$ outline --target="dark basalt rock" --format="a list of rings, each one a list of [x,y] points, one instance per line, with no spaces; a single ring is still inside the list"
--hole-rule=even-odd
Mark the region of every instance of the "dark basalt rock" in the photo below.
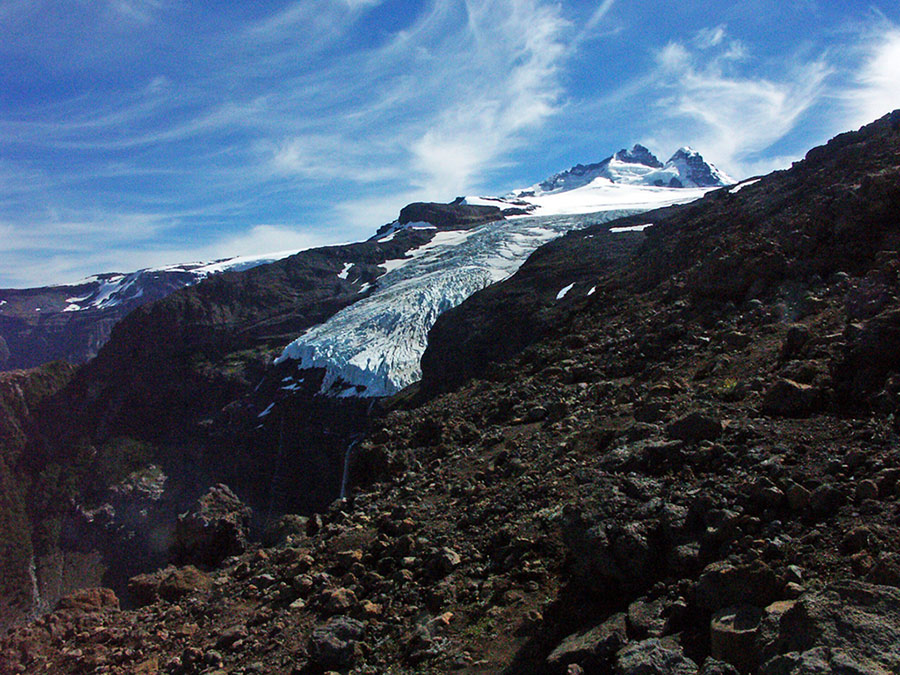
[[[639,144],[635,144],[630,151],[623,149],[619,151],[615,154],[615,158],[624,162],[640,164],[653,168],[663,168],[663,163],[647,148]]]
[[[600,274],[608,273],[624,265],[645,239],[641,232],[609,233],[607,224],[591,228],[592,237],[584,237],[574,232],[536,250],[512,278],[478,292],[456,307],[441,315],[429,333],[428,346],[422,358],[422,390],[428,394],[446,390],[467,378],[484,374],[487,363],[502,362],[542,337],[591,298],[587,294]],[[557,292],[570,283],[576,284],[561,302],[556,300]]]
[[[416,222],[425,222],[434,225],[440,229],[467,229],[483,223],[501,220],[505,217],[499,207],[486,205],[469,205],[461,203],[461,198],[449,204],[433,203],[412,203],[401,209],[399,216],[399,224],[404,225]]]
[[[207,566],[214,566],[227,557],[242,553],[247,547],[251,512],[226,485],[219,484],[212,487],[198,501],[195,507],[189,512],[179,517],[175,529],[174,553],[176,558],[184,562],[188,561]]]
[[[760,650],[766,660],[758,672],[768,675],[805,672],[885,672],[900,669],[900,592],[897,588],[873,585],[858,581],[847,580],[834,583],[819,592],[806,593],[780,617],[776,627],[761,636]]]

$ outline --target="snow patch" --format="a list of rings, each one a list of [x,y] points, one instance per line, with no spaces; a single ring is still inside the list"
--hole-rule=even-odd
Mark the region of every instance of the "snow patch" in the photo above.
[[[609,229],[609,233],[640,232],[641,232],[648,228],[653,226],[653,223],[647,223],[647,224],[619,227],[614,227]]]
[[[351,262],[349,263],[344,263],[342,270],[337,274],[338,278],[346,280],[348,277],[350,269],[356,264]]]
[[[258,415],[258,418],[262,418],[270,414],[275,404],[274,402],[270,404],[269,404],[267,408]]]
[[[592,295],[596,292],[596,286],[593,286],[586,294],[588,297]]]
[[[563,299],[574,286],[574,283],[571,283],[563,288],[557,293],[556,298],[557,301]]]
[[[402,225],[397,221],[393,221],[386,231],[371,238],[371,241],[376,241],[380,243],[384,243],[392,241],[398,232],[409,230],[421,230],[438,229],[435,225],[427,222],[421,221],[410,222]]]

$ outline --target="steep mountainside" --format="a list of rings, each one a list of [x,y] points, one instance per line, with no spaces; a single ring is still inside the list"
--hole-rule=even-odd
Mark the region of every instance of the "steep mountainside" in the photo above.
[[[691,191],[667,189],[649,193],[626,211],[595,202],[599,215],[505,219],[498,205],[413,203],[368,242],[304,251],[280,261],[241,272],[224,272],[134,311],[114,328],[110,341],[55,399],[62,413],[42,418],[43,433],[32,440],[30,472],[44,480],[31,483],[25,501],[37,503],[32,522],[50,524],[36,546],[36,587],[43,603],[54,603],[61,590],[88,578],[100,578],[123,594],[128,576],[182,558],[180,536],[171,525],[208,487],[225,482],[253,509],[249,525],[257,535],[284,513],[322,511],[345,487],[349,457],[377,407],[369,397],[390,393],[416,379],[426,334],[437,315],[488,284],[512,274],[532,250],[569,230],[666,203],[696,198]],[[638,238],[628,237],[611,244],[606,263],[610,269],[622,263]],[[92,567],[69,569],[58,560],[72,552],[96,557]],[[120,552],[126,546],[135,554],[123,559]]]
[[[231,258],[208,263],[190,263],[143,270],[127,274],[108,273],[88,278],[76,284],[25,289],[0,289],[0,371],[32,367],[57,359],[64,359],[74,364],[84,363],[94,357],[109,338],[114,325],[136,308],[165,297],[178,289],[195,284],[211,275],[227,271],[238,272],[285,258],[296,252],[284,251],[272,254]],[[580,165],[545,182],[559,181],[556,188],[543,191],[551,199],[481,198],[468,201],[461,197],[450,204],[412,203],[402,209],[397,220],[382,226],[372,240],[382,239],[401,229],[421,229],[423,225],[441,230],[460,230],[502,219],[504,215],[526,215],[536,211],[542,215],[583,214],[612,209],[645,210],[653,205],[689,201],[702,195],[706,188],[729,181],[694,152],[688,156],[680,150],[664,167],[644,147],[636,146],[631,152],[622,151],[600,164],[590,166],[603,168],[602,174],[613,179],[604,187],[579,191],[600,174],[592,169],[586,174]],[[660,168],[655,178],[647,174],[648,165]],[[694,190],[671,190],[688,186]],[[645,187],[665,185],[664,189]],[[574,194],[559,196],[574,189]],[[614,184],[617,189],[605,189]]]
[[[481,291],[439,320],[432,333],[422,392],[403,391],[391,400],[351,455],[351,491],[323,515],[284,523],[280,543],[224,560],[220,568],[172,568],[131,580],[138,609],[122,610],[109,591],[86,591],[64,600],[57,611],[14,631],[0,642],[0,669],[11,672],[322,673],[326,672],[615,673],[879,673],[900,670],[900,453],[896,417],[900,400],[900,110],[855,133],[841,135],[787,171],[712,193],[701,201],[583,230],[545,247],[504,284]],[[645,241],[626,265],[612,270],[591,243],[612,228],[649,224]],[[509,316],[493,319],[508,292],[518,320],[540,322],[510,349],[503,349]],[[461,348],[482,366],[460,373],[455,340],[468,334],[455,323],[490,326]],[[538,300],[531,314],[518,298],[530,295]],[[583,249],[585,264],[572,269]]]

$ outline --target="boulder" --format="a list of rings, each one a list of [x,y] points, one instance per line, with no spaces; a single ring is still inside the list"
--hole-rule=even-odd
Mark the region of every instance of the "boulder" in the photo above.
[[[755,645],[763,613],[758,607],[746,605],[721,610],[712,617],[710,628],[710,653],[713,658],[731,664],[741,672],[751,672],[758,664],[758,655],[755,649]]]
[[[627,641],[626,621],[624,612],[613,615],[598,626],[570,635],[557,646],[547,658],[547,662],[554,672],[565,672],[569,665],[576,664],[592,672],[602,668],[606,669],[612,657]]]
[[[705,440],[714,440],[720,436],[723,430],[723,425],[719,419],[701,412],[693,412],[672,422],[667,428],[668,435],[672,438],[688,442],[697,442]]]
[[[781,584],[772,569],[762,562],[737,566],[725,561],[718,561],[707,566],[703,571],[698,581],[695,591],[696,603],[705,610],[715,612],[730,607],[744,605],[765,606],[776,600],[781,590]]]
[[[113,591],[108,588],[98,587],[79,590],[60,599],[56,607],[57,610],[65,610],[81,612],[96,612],[106,610],[119,610],[119,600]]]
[[[343,616],[339,616],[331,619],[325,624],[316,628],[312,632],[309,643],[309,653],[311,660],[323,669],[344,668],[352,665],[356,658],[357,645],[364,635],[364,624],[357,620]]]
[[[171,566],[152,573],[142,574],[131,578],[128,583],[128,592],[133,602],[139,606],[150,604],[160,599],[170,602],[174,602],[193,592],[208,590],[213,586],[213,579],[193,566],[187,566],[179,568]]]
[[[617,653],[615,672],[619,675],[697,675],[698,667],[696,663],[684,655],[682,649],[678,643],[673,641],[651,638],[646,640],[630,644]]]
[[[227,557],[243,553],[247,547],[251,510],[225,485],[219,484],[212,487],[202,496],[191,510],[179,516],[175,531],[174,553],[177,560],[211,567],[218,564]]]
[[[825,398],[824,392],[818,387],[800,383],[784,378],[777,381],[764,395],[762,403],[762,409],[764,413],[789,417],[799,417],[808,415],[813,412],[822,408]]]
[[[642,598],[631,603],[628,607],[627,613],[628,625],[632,635],[638,637],[660,637],[666,630],[665,602],[662,597],[652,601]]]
[[[867,396],[877,392],[883,385],[887,375],[900,369],[900,310],[892,309],[883,312],[862,324],[853,323],[848,325],[845,331],[847,346],[843,361],[837,364],[835,371],[836,383],[847,397]]]
[[[586,586],[597,592],[608,592],[608,585],[613,584],[624,590],[638,590],[646,587],[662,573],[663,559],[662,543],[651,523],[635,521],[621,524],[597,521],[597,516],[583,513],[575,507],[568,507],[563,514],[563,535],[569,549],[574,574],[580,578]]]
[[[806,672],[837,673],[883,673],[900,671],[900,589],[851,580],[832,583],[823,590],[804,594],[787,609],[770,631],[763,631],[761,649],[765,660],[759,672],[764,675],[776,675]]]
[[[717,660],[709,656],[703,663],[698,675],[739,675],[739,671],[735,667],[728,663]]]

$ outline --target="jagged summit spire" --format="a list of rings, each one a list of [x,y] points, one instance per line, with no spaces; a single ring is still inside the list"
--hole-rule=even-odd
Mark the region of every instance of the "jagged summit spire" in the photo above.
[[[640,144],[635,144],[630,151],[623,149],[617,152],[614,156],[616,160],[632,164],[638,164],[654,168],[662,168],[663,164],[649,149]]]

